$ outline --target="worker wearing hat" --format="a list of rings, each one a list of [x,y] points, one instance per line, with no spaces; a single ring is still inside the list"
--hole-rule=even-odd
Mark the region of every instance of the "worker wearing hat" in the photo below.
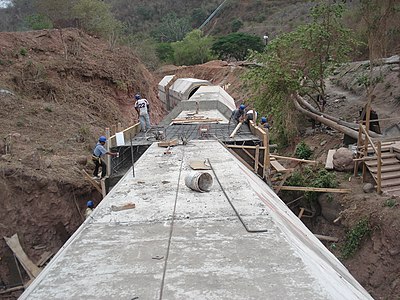
[[[229,122],[230,123],[232,119],[237,125],[240,121],[244,120],[245,112],[245,108],[247,107],[243,104],[241,104],[238,109],[233,110]]]
[[[104,146],[107,140],[105,136],[100,136],[100,137],[97,144],[93,151],[92,158],[92,160],[95,164],[95,168],[93,174],[94,175],[93,179],[100,179],[98,176],[99,169],[100,165],[102,169],[101,175],[101,178],[104,178],[106,175],[106,171],[107,167],[106,164],[102,158],[105,155],[117,156],[119,154],[116,152],[110,152],[106,150]]]

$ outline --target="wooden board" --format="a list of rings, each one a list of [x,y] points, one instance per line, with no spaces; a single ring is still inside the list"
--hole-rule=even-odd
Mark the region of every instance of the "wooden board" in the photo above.
[[[324,188],[306,187],[288,186],[283,186],[282,185],[281,190],[300,191],[305,191],[324,192],[343,193],[349,193],[352,191],[349,189],[342,189],[328,188]]]
[[[26,271],[30,278],[33,279],[37,277],[41,271],[41,269],[39,268],[31,261],[22,248],[19,241],[18,234],[14,234],[11,238],[5,237],[4,238],[7,244],[16,256],[23,267]]]
[[[382,180],[381,186],[384,187],[389,187],[400,186],[400,178],[396,178],[392,179]]]
[[[387,165],[399,164],[399,160],[396,158],[382,158],[382,166]],[[372,167],[377,166],[378,162],[377,160],[374,160],[370,161],[366,161],[365,164],[370,167]]]
[[[288,170],[282,166],[278,161],[270,161],[270,163],[274,168],[276,170],[279,172],[284,172]]]
[[[178,145],[178,140],[176,139],[172,140],[166,141],[161,141],[156,144],[160,147],[170,147]]]
[[[381,174],[381,178],[382,180],[389,179],[400,178],[400,172],[396,171],[392,172],[386,172]],[[373,173],[372,173],[371,173],[376,180],[377,174]]]
[[[382,173],[387,172],[389,172],[400,171],[400,164],[395,164],[397,165],[392,165],[382,166],[381,171]],[[377,167],[369,167],[370,172],[375,173],[377,173]]]
[[[336,152],[336,149],[330,149],[328,152],[327,158],[326,160],[325,169],[329,170],[333,170],[334,169],[333,162],[333,157]]]

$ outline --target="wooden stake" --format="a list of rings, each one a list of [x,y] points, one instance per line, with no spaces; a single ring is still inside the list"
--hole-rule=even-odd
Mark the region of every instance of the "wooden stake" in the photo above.
[[[305,210],[306,209],[302,207],[301,209],[300,207],[300,212],[298,216],[299,219],[301,219]]]
[[[121,122],[118,122],[117,127],[118,132],[124,131],[123,130]]]
[[[256,146],[255,154],[254,169],[255,173],[258,174],[259,157],[260,152],[259,145]]]
[[[316,234],[313,235],[316,236],[318,239],[326,241],[334,242],[338,242],[339,240],[338,238],[329,236],[322,235]]]
[[[108,128],[105,129],[106,133],[105,132],[107,140],[106,147],[107,152],[109,152],[111,147],[110,134],[110,129]],[[106,155],[106,159],[105,157],[107,168],[107,176],[110,176],[111,174],[111,157],[110,155]]]

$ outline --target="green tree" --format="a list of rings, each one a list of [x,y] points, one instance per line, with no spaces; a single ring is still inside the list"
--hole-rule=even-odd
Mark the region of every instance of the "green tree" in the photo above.
[[[49,29],[53,28],[53,24],[51,20],[46,16],[41,14],[34,14],[29,16],[28,16],[26,20],[29,25],[29,27],[33,29],[34,30]]]
[[[236,32],[243,26],[243,22],[239,19],[234,19],[231,23],[231,28],[232,32]]]
[[[155,39],[161,42],[173,42],[182,40],[185,36],[191,29],[188,18],[178,18],[175,13],[170,13],[163,18],[161,24],[157,27],[155,31],[153,31],[153,35]]]
[[[164,62],[173,62],[174,56],[174,50],[171,44],[172,43],[159,43],[156,47],[156,52],[159,59]]]
[[[202,31],[198,30],[193,30],[187,34],[183,40],[178,42],[172,43],[172,47],[174,51],[174,63],[178,65],[189,65],[200,64],[212,59],[211,49],[212,41],[212,37],[204,37]]]
[[[219,58],[224,59],[228,59],[233,58],[237,60],[244,60],[248,55],[250,50],[262,51],[264,47],[263,43],[260,37],[244,33],[232,33],[230,34],[219,38],[213,43],[212,48],[213,52],[217,54]]]
[[[324,80],[338,63],[344,62],[356,44],[352,37],[351,32],[342,25],[341,18],[345,8],[342,3],[327,4],[322,2],[313,8],[311,13],[312,19],[311,23],[299,27],[294,31],[280,36],[270,42],[267,49],[264,53],[255,53],[251,58],[261,66],[250,71],[246,77],[255,97],[259,111],[265,111],[273,114],[274,124],[273,133],[280,143],[288,142],[297,132],[296,113],[293,102],[290,97],[294,93],[298,92],[309,95],[317,94],[324,95],[325,91]]]
[[[81,27],[88,31],[92,33],[97,34],[108,39],[111,50],[115,45],[123,29],[123,24],[115,18],[112,14],[110,9],[110,5],[100,0],[78,0],[78,2],[74,5],[73,10],[73,16],[78,19]]]

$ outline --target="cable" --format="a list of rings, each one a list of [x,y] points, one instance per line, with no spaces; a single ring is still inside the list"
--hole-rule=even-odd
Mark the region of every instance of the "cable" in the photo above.
[[[225,196],[235,213],[246,230],[247,232],[252,233],[257,233],[268,232],[268,229],[253,230],[249,229],[243,220],[234,206],[226,192],[221,183],[215,172],[215,171],[209,159],[207,158],[208,163],[214,175],[214,176],[222,190]]]

